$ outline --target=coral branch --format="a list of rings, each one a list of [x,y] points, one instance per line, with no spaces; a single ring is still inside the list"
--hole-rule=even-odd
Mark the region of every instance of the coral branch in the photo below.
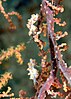
[[[7,84],[10,79],[12,79],[12,74],[7,72],[5,73],[2,75],[1,74],[0,83],[0,89]]]
[[[16,28],[16,27],[13,23],[10,17],[12,15],[16,15],[20,21],[21,19],[22,21],[22,16],[18,13],[13,11],[9,13],[6,13],[4,8],[2,4],[2,1],[0,0],[0,11],[4,16],[6,18],[10,25],[9,29],[11,29],[15,30]]]
[[[49,91],[51,86],[54,81],[54,77],[52,71],[49,77],[50,78],[47,78],[46,82],[45,82],[39,92],[38,99],[45,99],[46,95],[45,96],[45,92],[46,90],[48,94],[48,90]]]
[[[7,49],[9,50],[5,51],[2,51],[1,55],[0,53],[0,65],[4,59],[5,60],[9,59],[9,57],[13,56],[14,54],[17,59],[17,62],[21,64],[23,63],[23,59],[21,57],[20,51],[23,51],[25,48],[24,44],[20,44],[19,46],[18,44],[16,48],[12,47]]]
[[[4,90],[1,94],[0,92],[0,98],[4,97],[2,98],[6,97],[4,98],[9,97],[7,98],[14,96],[14,93],[9,94],[11,93],[9,93],[11,89],[9,86],[8,89],[6,92]]]

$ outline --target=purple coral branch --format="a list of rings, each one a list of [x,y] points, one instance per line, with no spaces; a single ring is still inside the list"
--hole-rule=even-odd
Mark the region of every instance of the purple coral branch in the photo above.
[[[55,40],[54,33],[54,25],[53,16],[53,12],[49,7],[49,6],[46,2],[46,0],[43,0],[43,7],[46,14],[47,24],[47,28],[48,34],[47,34],[49,38],[49,41],[51,53],[49,54],[51,54],[51,58],[54,70],[57,70],[55,69],[58,67],[63,73],[67,80],[70,85],[71,85],[71,68],[67,68],[67,64],[65,62],[62,58],[62,55],[57,45],[56,38]],[[57,66],[56,68],[56,63],[57,65]],[[55,63],[55,67],[54,65]],[[52,52],[52,50],[53,50],[53,51]],[[53,61],[53,59],[54,59],[54,60]]]
[[[67,65],[62,58],[62,55],[57,45],[56,38],[54,36],[54,25],[53,14],[53,10],[49,7],[48,2],[45,1],[47,0],[43,0],[42,3],[42,9],[41,7],[42,13],[45,13],[46,14],[47,28],[47,35],[49,39],[49,44],[51,57],[52,65],[52,72],[49,77],[41,88],[39,92],[38,99],[44,99],[45,97],[45,91],[47,91],[47,93],[50,88],[52,84],[53,83],[57,73],[57,68],[59,68],[62,72],[70,85],[71,85],[71,68],[67,68]]]
[[[45,96],[45,91],[48,91],[49,90],[51,86],[54,81],[54,78],[53,73],[52,71],[49,77],[43,85],[39,92],[38,99],[45,99],[46,95]]]

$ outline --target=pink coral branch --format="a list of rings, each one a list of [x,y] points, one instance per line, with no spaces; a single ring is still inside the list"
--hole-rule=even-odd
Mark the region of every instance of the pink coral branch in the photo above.
[[[49,92],[47,91],[49,91],[51,86],[54,81],[54,78],[53,73],[52,71],[49,77],[43,85],[39,92],[38,99],[45,99],[46,95],[45,96],[45,91]]]
[[[71,69],[71,68],[67,68],[67,65],[62,58],[62,56],[61,52],[58,47],[58,45],[56,41],[56,39],[54,35],[54,17],[53,12],[54,14],[53,9],[54,11],[53,7],[48,1],[44,0],[42,2],[41,12],[42,10],[43,16],[45,13],[47,25],[47,36],[49,40],[49,44],[51,57],[52,65],[51,63],[52,67],[52,72],[49,77],[49,79],[48,77],[45,83],[44,83],[39,92],[38,99],[43,99],[47,96],[45,96],[45,92],[46,90],[48,94],[48,91],[50,88],[52,84],[53,83],[57,73],[57,68],[59,68],[62,72],[70,85],[71,85],[71,71],[70,73]],[[59,9],[57,9],[58,11],[59,13]],[[61,7],[60,10],[62,9]]]

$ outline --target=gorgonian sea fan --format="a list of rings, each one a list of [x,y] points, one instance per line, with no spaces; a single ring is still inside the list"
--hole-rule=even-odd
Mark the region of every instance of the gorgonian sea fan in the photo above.
[[[54,35],[54,19],[53,19],[53,11],[49,8],[49,4],[48,1],[46,2],[46,0],[43,0],[43,3],[44,4],[43,7],[45,8],[41,10],[44,10],[46,14],[47,25],[49,26],[47,27],[47,34],[49,39],[49,43],[50,43],[50,50],[51,50],[51,59],[53,62],[53,68],[55,69],[56,67],[54,68],[54,65],[57,65],[57,67],[61,70],[66,78],[66,77],[70,85],[71,85],[71,72],[70,71],[71,71],[71,68],[67,68],[67,64],[64,62],[64,60],[62,59],[62,55],[58,47],[58,45],[57,45],[56,39]],[[53,54],[55,54],[53,55]],[[62,8],[61,9],[62,9]],[[58,10],[57,10],[58,11]],[[53,57],[54,56],[54,57]],[[55,61],[56,60],[56,61]]]
[[[55,24],[54,16],[55,12],[54,14],[54,10],[56,13],[63,12],[63,8],[60,6],[55,6],[48,2],[48,1],[44,0],[42,1],[42,5],[41,10],[43,15],[45,13],[47,25],[47,36],[49,40],[49,44],[51,57],[52,62],[51,66],[52,64],[52,72],[49,77],[50,78],[47,78],[46,82],[45,82],[39,92],[38,99],[44,99],[46,97],[44,93],[45,93],[46,90],[48,94],[48,90],[49,90],[51,86],[54,81],[55,77],[56,79],[57,68],[59,68],[61,72],[62,72],[64,76],[67,80],[70,85],[71,85],[71,68],[68,68],[66,63],[65,62],[62,58],[62,55],[60,50],[56,41],[56,37],[53,35],[55,34],[54,31],[54,22]],[[65,24],[65,23],[61,25],[62,26],[66,25]],[[57,24],[57,21],[56,22]],[[59,24],[60,26],[60,23]]]
[[[62,23],[60,18],[55,18],[55,14],[56,15],[60,12],[62,13],[64,10],[63,6],[60,5],[60,2],[63,0],[42,0],[42,2],[40,12],[38,16],[38,14],[34,15],[34,14],[32,15],[30,20],[28,20],[28,22],[27,27],[28,27],[30,31],[29,32],[29,36],[31,36],[32,37],[34,42],[36,43],[39,48],[40,52],[39,51],[39,56],[41,56],[41,68],[42,68],[41,72],[37,78],[36,79],[35,89],[37,90],[36,94],[34,98],[35,99],[47,99],[49,95],[56,98],[57,95],[63,98],[64,96],[64,94],[60,92],[55,90],[55,89],[59,89],[63,88],[62,89],[65,94],[65,96],[66,98],[64,99],[68,99],[70,97],[71,87],[68,85],[71,85],[71,68],[69,67],[67,67],[67,65],[64,60],[63,60],[61,51],[63,51],[67,50],[67,46],[66,43],[62,43],[61,45],[58,45],[57,40],[59,40],[59,39],[64,37],[69,34],[65,31],[63,34],[62,31],[59,31],[55,33],[54,26],[55,23],[62,27],[66,25],[66,22],[65,21]],[[40,37],[41,35],[42,32],[44,37],[45,36],[48,40],[49,44],[49,47],[48,51],[45,51],[44,48],[46,44],[43,40],[42,41]],[[51,62],[47,62],[47,54],[50,53],[51,58]],[[57,75],[58,74],[58,70],[61,77],[62,83],[62,85],[60,81],[60,80]],[[48,68],[52,67],[51,68],[51,69]]]

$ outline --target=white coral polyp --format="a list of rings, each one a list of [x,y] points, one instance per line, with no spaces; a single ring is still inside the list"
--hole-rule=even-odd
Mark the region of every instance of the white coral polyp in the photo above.
[[[33,25],[32,24],[29,32],[29,36],[33,35],[31,34],[35,32],[36,28],[37,27]]]
[[[27,26],[29,30],[29,36],[31,36],[34,32],[35,34],[37,27],[33,24],[38,20],[38,16],[40,15],[36,14],[31,15],[31,17],[32,18],[28,19],[28,23]]]
[[[30,59],[30,62],[28,64],[28,69],[27,70],[29,71],[28,75],[30,75],[30,79],[32,79],[35,85],[36,82],[36,78],[38,77],[38,73],[37,69],[34,68],[35,64],[36,66],[36,61],[34,59]]]
[[[38,14],[34,14],[32,15],[31,16],[32,21],[33,19],[33,25],[38,19],[39,14],[38,16]]]
[[[27,70],[29,71],[28,75],[30,75],[30,79],[34,80],[34,79],[38,77],[38,73],[36,69],[34,68],[28,68]]]

